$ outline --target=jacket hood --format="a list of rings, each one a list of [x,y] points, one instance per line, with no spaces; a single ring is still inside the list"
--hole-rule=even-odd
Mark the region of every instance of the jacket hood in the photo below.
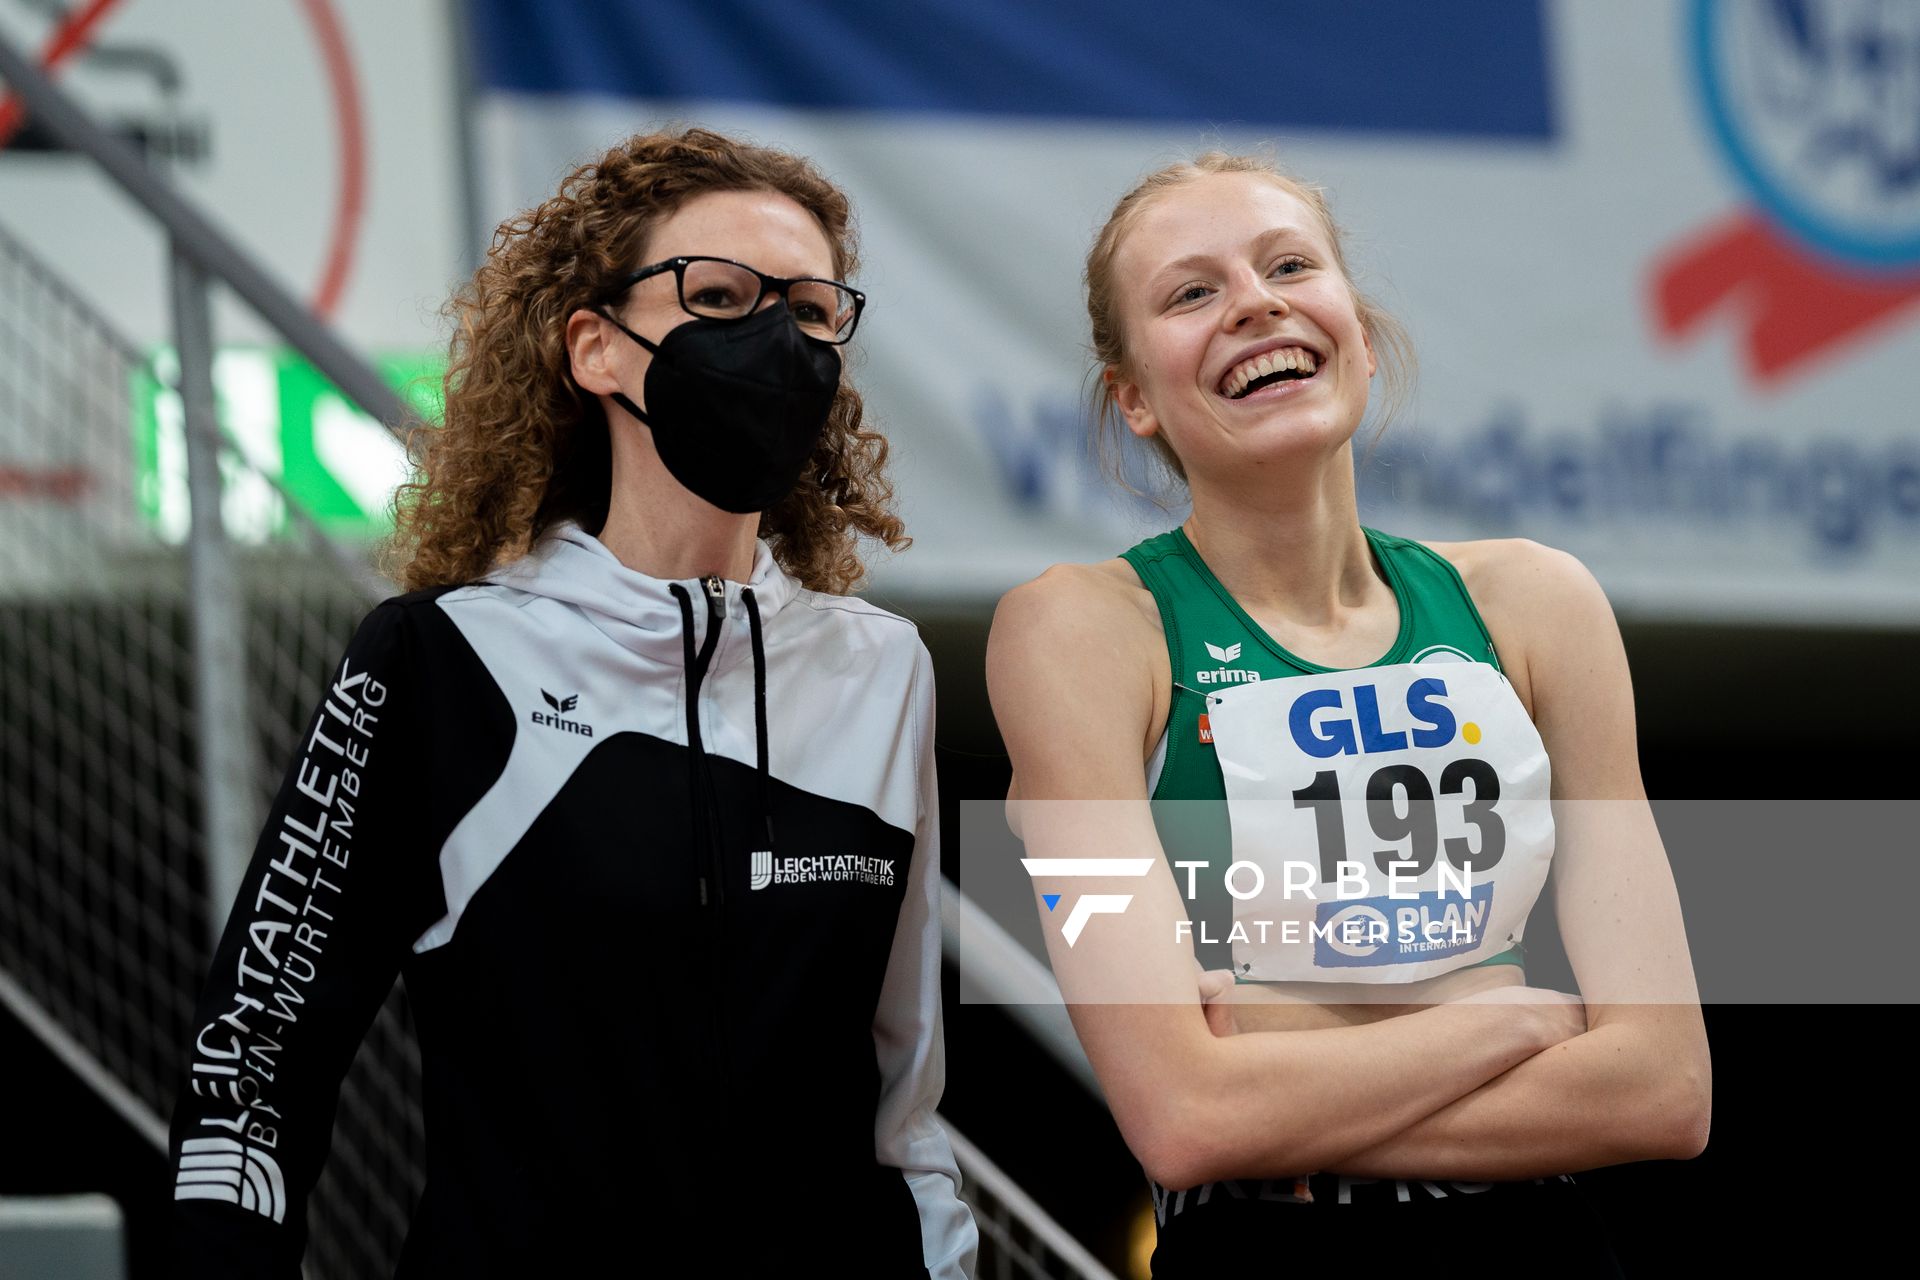
[[[648,657],[679,664],[682,660],[683,612],[673,587],[679,585],[693,602],[696,631],[705,630],[705,588],[701,578],[663,579],[643,574],[623,564],[603,543],[570,520],[552,525],[527,555],[489,574],[486,580],[579,607],[593,625],[621,645]],[[753,565],[747,583],[723,580],[725,619],[732,621],[743,617],[742,590],[751,590],[764,626],[797,592],[799,584],[778,565],[764,539],[756,539]]]

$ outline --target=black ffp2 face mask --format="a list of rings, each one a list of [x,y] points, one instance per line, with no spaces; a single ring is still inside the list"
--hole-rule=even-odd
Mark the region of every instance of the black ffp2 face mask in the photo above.
[[[646,412],[619,390],[610,397],[651,430],[656,450],[671,475],[688,490],[722,510],[742,515],[767,510],[792,491],[825,426],[840,381],[842,361],[832,346],[801,333],[783,298],[742,320],[689,319],[655,344],[607,314],[613,325],[654,354],[644,381]]]

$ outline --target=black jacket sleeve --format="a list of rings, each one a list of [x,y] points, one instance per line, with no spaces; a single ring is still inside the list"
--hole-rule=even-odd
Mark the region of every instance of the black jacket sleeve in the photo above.
[[[408,800],[420,741],[416,658],[406,604],[389,599],[365,616],[321,698],[273,804],[217,949],[198,1005],[171,1127],[170,1160],[175,1273],[195,1277],[298,1278],[307,1235],[306,1204],[328,1152],[341,1081],[397,974],[422,919],[422,853],[413,831],[419,806]]]

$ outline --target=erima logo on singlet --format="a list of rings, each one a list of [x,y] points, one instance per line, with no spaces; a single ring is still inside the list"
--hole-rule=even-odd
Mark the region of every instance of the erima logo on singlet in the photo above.
[[[1419,728],[1389,730],[1383,726],[1376,685],[1367,684],[1354,686],[1352,716],[1328,715],[1315,719],[1317,712],[1346,710],[1343,695],[1339,689],[1314,689],[1296,698],[1288,711],[1288,727],[1297,746],[1310,757],[1325,759],[1340,755],[1369,754],[1417,747],[1430,748],[1448,745],[1461,729],[1452,710],[1436,699],[1448,696],[1444,681],[1430,677],[1411,682],[1405,693],[1406,711]],[[1468,723],[1464,735],[1470,743],[1478,740],[1478,727]]]
[[[1231,669],[1224,666],[1240,658],[1243,644],[1237,642],[1224,647],[1204,642],[1205,649],[1212,658],[1223,665],[1220,669],[1196,671],[1197,683],[1204,685],[1249,682],[1257,682],[1261,678],[1258,672],[1245,669]]]
[[[593,727],[583,722],[564,719],[561,714],[553,714],[537,711],[530,712],[530,719],[536,724],[577,734],[591,738],[593,734]],[[572,712],[578,707],[579,694],[557,696],[542,688],[542,696],[555,713]]]

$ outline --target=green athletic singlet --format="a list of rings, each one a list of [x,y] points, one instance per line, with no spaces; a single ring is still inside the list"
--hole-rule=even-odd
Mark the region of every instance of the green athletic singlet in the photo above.
[[[1174,681],[1167,725],[1147,769],[1151,800],[1220,800],[1219,806],[1171,806],[1160,815],[1169,857],[1204,858],[1208,865],[1196,873],[1190,911],[1195,921],[1231,921],[1233,912],[1223,877],[1232,855],[1225,825],[1226,788],[1206,720],[1205,694],[1243,682],[1338,671],[1299,658],[1274,641],[1241,607],[1208,568],[1181,527],[1141,542],[1121,554],[1155,598],[1162,620]],[[1501,668],[1492,640],[1457,571],[1446,559],[1419,543],[1362,526],[1363,531],[1400,607],[1400,628],[1392,647],[1370,667],[1432,660],[1434,655]],[[1207,969],[1237,968],[1218,928],[1211,942],[1196,928],[1195,954]],[[1524,966],[1524,948],[1519,943],[1477,964],[1510,963]],[[1186,871],[1177,871],[1184,892]]]

